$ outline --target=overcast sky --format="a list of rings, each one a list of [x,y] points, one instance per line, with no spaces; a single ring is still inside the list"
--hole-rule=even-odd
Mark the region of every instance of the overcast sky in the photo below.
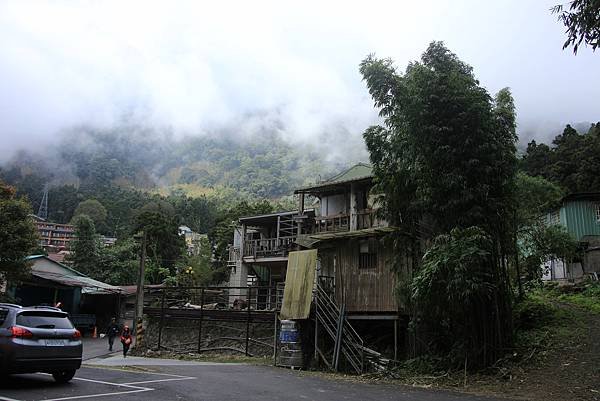
[[[222,1],[110,2],[0,1],[0,159],[17,147],[50,142],[61,129],[84,123],[106,127],[126,116],[158,126],[171,126],[176,132],[201,133],[224,125],[239,124],[241,130],[252,130],[260,119],[283,121],[289,138],[313,138],[318,134],[341,125],[359,136],[377,117],[358,71],[358,63],[369,53],[393,58],[401,71],[409,61],[418,59],[431,40],[441,40],[475,71],[482,84],[492,93],[508,85],[516,99],[520,136],[546,136],[550,130],[568,122],[600,121],[600,53],[583,47],[575,57],[570,49],[563,51],[564,29],[548,9],[559,0],[463,1],[372,1],[350,2]]]

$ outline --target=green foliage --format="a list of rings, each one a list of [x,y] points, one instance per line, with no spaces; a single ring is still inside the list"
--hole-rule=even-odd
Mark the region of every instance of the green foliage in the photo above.
[[[154,202],[144,206],[139,212],[134,231],[137,232],[144,231],[146,236],[146,250],[148,259],[147,276],[150,280],[150,284],[161,284],[167,277],[175,274],[175,265],[183,255],[185,250],[185,241],[183,237],[179,236],[177,221],[174,214],[174,209],[170,204],[163,202]]]
[[[473,227],[462,230],[454,228],[449,235],[441,235],[435,238],[433,244],[424,255],[422,268],[417,273],[412,283],[413,301],[419,308],[419,318],[428,321],[428,330],[434,334],[430,346],[434,350],[436,355],[447,354],[450,364],[460,365],[466,356],[473,361],[481,360],[483,356],[478,354],[485,351],[480,347],[481,339],[493,336],[487,327],[479,323],[489,312],[485,306],[491,304],[496,291],[496,286],[493,275],[489,268],[493,246],[490,237],[481,229]]]
[[[100,248],[97,264],[91,276],[96,279],[114,285],[131,285],[136,284],[139,268],[139,244],[131,238],[120,240],[114,245]]]
[[[70,249],[71,253],[68,257],[68,261],[72,263],[74,268],[84,274],[94,277],[96,273],[96,269],[99,258],[99,250],[102,245],[96,232],[94,222],[89,216],[82,214],[77,217],[74,222],[75,226],[75,239],[72,241]]]
[[[98,200],[94,199],[87,199],[87,200],[80,202],[74,211],[72,220],[74,221],[81,215],[86,215],[91,218],[94,223],[96,227],[103,226],[106,222],[107,212],[105,207]]]
[[[600,177],[597,173],[600,169],[600,122],[592,125],[586,134],[580,134],[568,124],[562,134],[557,135],[552,143],[552,147],[542,143],[538,145],[535,140],[530,142],[521,162],[521,167],[528,175],[542,177],[566,189],[570,192],[587,192],[600,191]]]
[[[588,281],[577,286],[569,287],[557,287],[551,288],[545,292],[562,302],[568,303],[582,308],[586,311],[591,313],[600,314],[600,282]]]
[[[528,227],[520,233],[522,248],[522,252],[521,256],[524,268],[526,288],[530,289],[540,286],[543,273],[542,264],[551,259],[562,259],[567,261],[571,261],[579,258],[581,254],[578,241],[568,232],[564,226],[558,225],[546,225],[542,223],[538,223]]]
[[[524,173],[519,172],[516,177],[516,186],[515,197],[518,203],[517,212],[518,225],[523,229],[535,223],[539,222],[540,218],[550,211],[560,206],[560,201],[565,194],[562,188],[541,177],[532,177]]]
[[[211,245],[207,238],[202,238],[200,241],[200,251],[198,255],[188,256],[178,265],[176,279],[170,284],[185,286],[207,286],[215,283],[215,278],[220,276],[219,271],[213,269],[211,262]]]
[[[29,272],[28,265],[25,259],[38,244],[38,237],[37,232],[29,216],[31,212],[31,208],[28,202],[23,198],[16,197],[14,188],[6,185],[0,180],[0,285],[6,280],[17,280],[26,276]]]
[[[404,75],[397,74],[390,60],[381,60],[370,56],[361,63],[360,69],[381,116],[385,119],[385,127],[378,126],[369,128],[364,135],[379,188],[385,195],[381,202],[386,214],[393,224],[417,224],[424,214],[431,215],[437,226],[434,231],[445,232],[456,226],[493,225],[502,220],[516,167],[515,149],[514,112],[510,92],[506,89],[499,93],[495,103],[474,77],[471,67],[465,64],[439,42],[433,42],[422,56],[422,61],[409,64]]]
[[[573,52],[576,54],[581,43],[591,46],[594,51],[600,44],[600,2],[597,0],[574,0],[570,2],[569,11],[565,10],[561,4],[557,5],[552,8],[552,13],[558,14],[558,20],[562,22],[567,29],[567,39],[563,45],[563,49],[573,45]]]
[[[410,63],[403,74],[398,73],[389,59],[378,59],[371,55],[360,64],[360,71],[385,125],[369,127],[363,135],[369,151],[384,216],[391,224],[403,228],[393,241],[399,259],[409,250],[417,260],[419,244],[434,239],[432,248],[427,252],[420,270],[417,265],[412,290],[412,324],[421,342],[428,337],[437,355],[448,355],[451,364],[468,355],[470,366],[491,363],[497,349],[511,342],[510,299],[506,255],[514,249],[514,228],[510,223],[515,213],[514,194],[514,179],[517,167],[514,101],[507,87],[492,98],[475,77],[471,67],[461,61],[440,42],[432,42],[419,62]]]

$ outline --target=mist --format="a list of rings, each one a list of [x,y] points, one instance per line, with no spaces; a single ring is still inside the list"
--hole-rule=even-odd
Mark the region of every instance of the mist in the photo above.
[[[366,158],[360,134],[370,125],[378,122],[377,113],[358,72],[358,63],[369,53],[392,58],[401,72],[411,60],[416,60],[432,40],[441,40],[463,60],[473,66],[476,75],[491,94],[508,85],[515,96],[521,141],[553,138],[566,123],[599,121],[597,103],[600,93],[600,56],[583,47],[575,57],[570,50],[563,51],[564,29],[549,10],[555,1],[524,2],[515,0],[489,3],[472,0],[449,5],[441,1],[409,2],[304,2],[291,5],[280,2],[136,2],[39,2],[5,1],[0,4],[0,160],[6,160],[19,148],[40,151],[63,138],[65,132],[81,124],[107,130],[126,121],[173,134],[177,139],[225,131],[244,136],[258,135],[266,128],[278,131],[285,140],[332,148],[333,154],[343,155],[348,152]]]

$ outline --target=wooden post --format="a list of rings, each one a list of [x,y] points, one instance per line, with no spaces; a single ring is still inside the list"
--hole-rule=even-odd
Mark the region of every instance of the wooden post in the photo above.
[[[349,231],[353,231],[357,230],[358,226],[357,217],[357,188],[355,184],[351,182],[350,194],[349,227]]]
[[[273,356],[273,362],[274,366],[277,366],[277,353],[278,343],[277,326],[278,316],[277,318],[277,313],[275,310],[274,315],[274,332],[273,349],[274,347]]]
[[[137,324],[143,319],[144,293],[144,282],[145,270],[146,248],[146,231],[144,228],[143,232],[142,239],[141,255],[139,268],[137,284],[136,303],[136,307],[135,320]],[[137,328],[141,326],[138,324],[136,326],[136,338],[138,334],[139,334]]]
[[[281,217],[279,214],[277,217],[277,229],[276,240],[277,238],[276,244],[277,242],[276,246],[279,246],[280,230],[281,221]]]
[[[249,357],[249,339],[250,319],[250,313],[251,297],[252,287],[248,287],[248,294],[247,311],[246,332],[245,351],[245,355]]]
[[[198,333],[198,353],[202,352],[201,351],[202,332],[203,318],[204,295],[204,288],[201,289],[201,290],[200,319]]]
[[[163,288],[162,292],[161,307],[161,313],[159,325],[158,340],[157,350],[160,351],[161,345],[162,334],[164,321],[164,309],[165,303],[166,289]]]
[[[398,360],[398,344],[397,339],[398,339],[397,335],[398,327],[398,319],[394,320],[394,359],[397,360]]]

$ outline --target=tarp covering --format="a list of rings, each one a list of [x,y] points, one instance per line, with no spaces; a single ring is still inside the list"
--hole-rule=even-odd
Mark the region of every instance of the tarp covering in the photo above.
[[[280,314],[280,319],[305,319],[309,316],[316,271],[317,250],[311,250],[290,252],[288,258],[288,262],[284,292],[283,302]]]

